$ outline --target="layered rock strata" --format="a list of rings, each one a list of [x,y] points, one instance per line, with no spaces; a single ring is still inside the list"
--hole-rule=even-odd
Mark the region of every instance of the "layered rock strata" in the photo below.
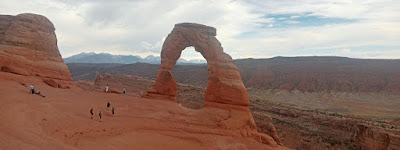
[[[44,79],[50,86],[56,87],[67,88],[67,82],[72,81],[71,75],[60,54],[57,44],[57,39],[55,33],[55,28],[51,21],[44,16],[33,14],[20,14],[15,16],[5,15],[0,15],[0,71],[7,72],[27,76],[37,76]]]
[[[157,76],[156,83],[153,89],[149,90],[150,95],[153,94],[163,95],[167,97],[171,100],[174,100],[177,92],[177,84],[171,73],[171,69],[174,67],[182,52],[185,48],[193,46],[198,53],[199,51],[207,61],[209,74],[205,98],[205,102],[212,102],[242,106],[248,106],[249,104],[248,94],[240,76],[238,69],[229,55],[224,52],[220,43],[216,38],[216,30],[215,28],[203,25],[190,23],[183,23],[179,24],[176,24],[174,28],[164,42],[161,54],[161,62],[160,69]]]

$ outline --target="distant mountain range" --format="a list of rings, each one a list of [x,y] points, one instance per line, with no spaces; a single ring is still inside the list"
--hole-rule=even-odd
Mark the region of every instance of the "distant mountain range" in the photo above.
[[[82,53],[65,58],[64,59],[65,63],[98,63],[111,63],[126,64],[139,63],[160,64],[161,60],[161,57],[157,56],[150,55],[144,58],[139,57],[141,56],[127,55],[114,55],[107,53],[97,53],[91,52],[89,53]],[[201,60],[202,59],[197,59],[187,60],[180,58],[177,63],[180,64],[201,64],[206,63],[205,59]]]

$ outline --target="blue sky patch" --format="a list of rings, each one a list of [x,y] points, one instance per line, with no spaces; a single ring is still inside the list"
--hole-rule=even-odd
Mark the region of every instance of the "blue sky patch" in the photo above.
[[[274,21],[272,22],[265,23],[261,23],[264,28],[270,27],[275,28],[281,28],[300,27],[321,26],[329,24],[337,24],[348,23],[358,21],[354,19],[334,18],[330,18],[318,16],[315,16],[310,13],[305,13],[307,14],[281,14],[267,15],[263,17],[268,18],[274,18]]]
[[[273,18],[273,22],[259,22],[260,26],[260,28],[269,29],[277,29],[294,28],[309,27],[313,27],[336,24],[340,24],[356,22],[357,21],[356,19],[334,18],[330,18],[312,15],[312,13],[306,13],[304,14],[283,14],[265,15],[264,18],[269,18],[269,19]],[[248,32],[244,32],[234,37],[238,39],[245,38],[249,38],[254,37],[258,35],[258,31],[250,31]]]

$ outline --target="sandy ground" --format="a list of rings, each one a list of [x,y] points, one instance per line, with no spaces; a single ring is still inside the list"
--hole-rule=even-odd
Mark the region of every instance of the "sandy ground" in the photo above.
[[[274,149],[264,144],[260,143],[249,137],[243,137],[230,130],[221,130],[218,126],[218,122],[222,119],[231,117],[231,112],[226,110],[214,108],[206,108],[199,110],[194,110],[179,106],[174,102],[140,98],[127,95],[107,94],[100,92],[85,91],[78,88],[66,89],[59,89],[48,86],[38,78],[22,76],[0,72],[0,149],[108,149],[224,149]],[[18,83],[23,82],[28,85],[33,84],[46,98],[29,94],[29,88]],[[116,115],[112,116],[111,111],[106,108],[107,101],[115,108]],[[94,110],[94,118],[91,119],[89,111],[92,106]],[[101,123],[98,114],[101,110],[103,117]]]

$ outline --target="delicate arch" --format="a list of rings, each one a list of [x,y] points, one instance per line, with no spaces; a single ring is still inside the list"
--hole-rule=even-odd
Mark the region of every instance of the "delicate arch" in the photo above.
[[[232,59],[228,54],[224,53],[220,43],[216,38],[216,30],[215,28],[199,24],[189,23],[182,23],[180,24],[176,24],[172,31],[165,40],[161,53],[161,62],[160,69],[158,72],[155,86],[149,90],[146,96],[150,97],[174,100],[177,93],[177,84],[172,75],[171,70],[175,65],[180,56],[182,51],[187,47],[193,46],[198,53],[199,51],[207,61],[208,70],[209,74],[206,92],[205,95],[205,103],[213,102],[236,105],[247,106],[249,105],[249,100],[247,91],[244,85],[238,70]]]

